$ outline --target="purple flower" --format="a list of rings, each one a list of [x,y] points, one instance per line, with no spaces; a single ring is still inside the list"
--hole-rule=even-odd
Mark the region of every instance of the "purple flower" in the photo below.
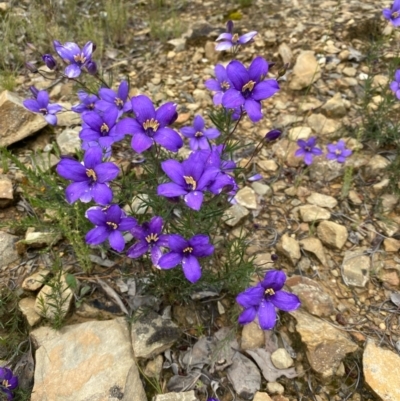
[[[281,136],[281,131],[276,129],[268,132],[265,136],[265,141],[269,142],[273,141],[277,139]]]
[[[197,258],[210,256],[214,251],[214,246],[209,243],[209,237],[206,235],[198,234],[187,240],[177,234],[169,234],[169,245],[170,251],[162,256],[161,257],[158,262],[159,267],[163,269],[170,269],[176,267],[178,264],[182,264],[183,271],[186,279],[193,283],[199,280],[201,276],[201,268]]]
[[[107,159],[107,158],[111,157],[112,151],[112,150],[111,146],[102,147],[99,142],[95,141],[85,141],[81,143],[81,148],[86,151],[87,150],[90,148],[94,147],[98,147],[102,150],[103,154],[103,158]]]
[[[81,113],[90,111],[94,111],[97,103],[99,100],[97,96],[95,95],[89,94],[82,90],[79,90],[77,93],[80,103],[77,105],[72,107],[71,110],[77,113]]]
[[[119,173],[119,169],[114,163],[108,162],[102,163],[103,153],[101,147],[91,147],[84,153],[83,164],[71,158],[63,158],[58,164],[56,169],[58,174],[65,179],[73,181],[66,189],[66,198],[69,203],[73,203],[79,199],[85,203],[90,202],[93,198],[96,203],[103,205],[109,204],[112,200],[113,194],[107,183],[116,178]]]
[[[258,316],[260,327],[264,330],[270,330],[275,326],[277,316],[275,308],[285,311],[289,311],[296,310],[300,305],[300,301],[297,296],[281,290],[286,280],[286,276],[284,272],[275,270],[270,270],[265,275],[264,279],[254,287],[251,287],[238,295],[236,301],[245,309],[240,315],[238,319],[239,324],[247,324],[251,322]]]
[[[101,99],[97,104],[97,107],[102,110],[107,110],[107,108],[113,107],[118,110],[118,115],[121,116],[123,112],[127,112],[132,110],[132,105],[128,98],[129,87],[127,81],[122,81],[119,86],[117,92],[107,88],[101,88],[99,91],[99,95]]]
[[[128,249],[127,256],[131,258],[137,258],[141,256],[146,252],[150,250],[152,263],[157,267],[159,259],[162,255],[161,248],[168,246],[168,235],[162,234],[163,219],[158,216],[154,216],[150,221],[142,224],[142,226],[135,226],[130,232],[139,241]]]
[[[167,126],[173,123],[177,119],[176,105],[171,102],[166,103],[162,105],[156,110],[151,100],[146,95],[139,95],[131,99],[132,105],[132,109],[137,119],[130,118],[126,118],[120,121],[117,125],[117,132],[120,133],[133,135],[131,146],[137,153],[141,153],[151,147],[155,142],[168,150],[175,152],[184,145],[182,139],[178,133]]]
[[[4,393],[6,395],[8,400],[12,400],[14,398],[12,390],[16,389],[18,386],[18,377],[13,375],[12,371],[9,368],[5,367],[0,367],[0,391]]]
[[[84,141],[98,141],[101,147],[110,147],[114,143],[123,139],[124,135],[117,132],[116,126],[116,122],[118,118],[118,110],[115,108],[109,108],[108,110],[100,114],[96,112],[88,112],[82,114],[82,119],[84,122],[79,136]]]
[[[133,217],[127,217],[122,209],[117,205],[113,205],[102,208],[97,206],[87,209],[86,216],[96,227],[89,231],[86,235],[85,239],[88,244],[93,245],[97,245],[103,243],[108,237],[109,243],[111,248],[119,252],[123,250],[125,246],[125,241],[121,232],[127,231],[132,229],[139,224],[137,222]]]
[[[206,158],[201,150],[190,154],[189,158],[181,163],[171,159],[161,163],[162,169],[165,173],[173,182],[158,185],[157,194],[169,198],[184,196],[184,200],[189,208],[196,210],[200,210],[203,200],[203,191],[206,190],[208,184],[214,179],[218,172],[213,168],[206,168],[207,156]]]
[[[55,69],[57,64],[55,59],[54,58],[51,54],[45,54],[41,56],[43,61],[50,70],[54,70]]]
[[[261,105],[261,100],[267,99],[273,95],[280,89],[277,81],[273,79],[265,80],[264,79],[268,72],[269,67],[267,61],[261,57],[256,57],[247,70],[242,63],[236,60],[231,61],[227,67],[227,75],[234,86],[226,91],[222,98],[222,104],[225,108],[234,109],[243,106],[252,121],[257,122],[262,118]]]
[[[193,123],[193,127],[185,127],[181,128],[181,132],[185,137],[190,138],[189,143],[191,150],[204,149],[209,149],[210,147],[208,140],[217,138],[221,134],[218,130],[214,128],[205,129],[205,121],[200,115],[196,115]]]
[[[246,44],[252,41],[254,37],[258,34],[255,30],[241,36],[237,34],[233,34],[233,22],[228,20],[227,25],[227,32],[219,35],[216,41],[222,41],[217,44],[215,49],[218,51],[227,50],[234,48],[238,46]]]
[[[23,105],[29,110],[35,113],[42,114],[48,123],[52,125],[57,125],[57,117],[54,115],[63,109],[59,104],[49,104],[49,96],[47,92],[43,90],[38,91],[35,99],[28,99],[23,101]],[[31,88],[31,92],[34,93],[32,90]]]
[[[295,156],[298,157],[304,157],[304,163],[307,165],[311,165],[313,161],[313,157],[315,156],[322,155],[323,153],[321,149],[316,147],[316,143],[317,139],[316,137],[311,137],[306,141],[301,139],[297,141],[297,143],[300,148],[295,152]]]
[[[383,16],[388,20],[395,26],[400,26],[400,0],[395,0],[392,5],[391,9],[383,9]]]
[[[81,50],[79,46],[75,43],[71,42],[66,42],[63,46],[59,41],[55,40],[53,42],[55,50],[58,54],[68,65],[65,70],[65,75],[69,78],[75,78],[79,76],[83,68],[87,68],[88,64],[91,60],[92,54],[94,50],[94,46],[92,42],[87,42]],[[93,69],[93,65],[89,68]]]
[[[210,79],[206,80],[204,84],[206,88],[212,91],[216,91],[213,98],[213,103],[216,105],[221,105],[222,101],[223,94],[230,88],[231,88],[232,84],[228,78],[225,67],[220,64],[217,64],[214,69],[215,73],[216,79]]]
[[[343,163],[345,162],[347,157],[348,157],[352,154],[351,150],[346,148],[346,144],[343,140],[339,140],[336,144],[328,144],[327,146],[328,152],[326,155],[327,159],[331,160],[335,160],[339,163]]]
[[[392,81],[390,85],[390,89],[393,91],[397,98],[398,99],[400,100],[400,69],[397,69],[395,73],[395,81]]]
[[[93,61],[91,60],[87,62],[86,67],[87,72],[91,75],[95,75],[97,72],[97,64]]]

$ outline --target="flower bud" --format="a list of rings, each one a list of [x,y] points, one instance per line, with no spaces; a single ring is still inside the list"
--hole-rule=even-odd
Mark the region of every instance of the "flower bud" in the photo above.
[[[54,58],[51,54],[45,54],[41,56],[43,61],[50,70],[54,70],[55,69],[57,64],[55,59]]]
[[[38,71],[37,67],[32,63],[31,62],[27,62],[26,61],[25,66],[29,71],[33,73],[37,73]]]
[[[91,75],[95,75],[97,72],[97,66],[95,62],[91,60],[87,62],[86,66],[87,72]]]
[[[279,258],[277,254],[271,254],[271,260],[274,262],[276,262]]]
[[[36,99],[39,92],[39,90],[33,86],[30,86],[29,89],[34,97]]]
[[[281,136],[281,131],[276,129],[268,132],[265,136],[265,141],[269,142],[273,141],[277,139]]]
[[[232,34],[233,32],[233,30],[234,24],[232,20],[229,20],[226,25],[227,33],[228,33]]]

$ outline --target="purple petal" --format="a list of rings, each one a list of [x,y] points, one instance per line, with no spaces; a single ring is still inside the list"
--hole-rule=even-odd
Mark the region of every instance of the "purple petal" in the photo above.
[[[23,103],[24,107],[31,111],[36,113],[40,113],[40,110],[39,112],[40,107],[37,101],[38,100],[32,99],[26,99],[28,100],[24,100]]]
[[[245,34],[241,36],[240,37],[238,42],[243,45],[249,42],[256,36],[258,32],[255,31],[251,31],[251,32]]]
[[[187,280],[193,283],[197,282],[200,279],[201,275],[201,267],[197,259],[197,258],[192,255],[183,258],[182,262],[182,266],[184,274]]]
[[[205,126],[205,122],[203,118],[199,115],[196,115],[193,122],[193,126],[196,132],[202,132]]]
[[[63,158],[58,164],[56,168],[57,173],[62,177],[66,179],[80,182],[84,181],[88,181],[88,177],[86,173],[86,168],[82,164],[75,160],[67,158]]]
[[[162,255],[162,252],[159,246],[153,246],[151,249],[151,259],[154,266],[158,266],[159,261]]]
[[[256,318],[257,312],[257,308],[253,307],[249,307],[251,308],[246,309],[239,315],[238,320],[239,324],[244,325],[252,322]]]
[[[177,234],[170,234],[169,237],[169,247],[172,251],[180,253],[182,253],[184,249],[190,245],[189,242],[179,235]]]
[[[168,198],[172,197],[176,197],[187,194],[187,191],[184,189],[179,185],[175,183],[167,183],[163,184],[160,184],[157,189],[157,194]]]
[[[158,266],[163,269],[170,269],[175,267],[182,262],[182,255],[179,253],[174,252],[170,252],[166,254],[165,254],[160,258],[158,262]]]
[[[145,151],[150,148],[153,144],[153,139],[142,133],[135,133],[132,138],[131,145],[132,149],[136,151],[137,153],[141,153]]]
[[[107,220],[106,221],[106,216],[104,212],[98,207],[94,207],[87,210],[85,215],[90,221],[92,223],[98,226],[105,225]]]
[[[244,107],[251,121],[256,122],[257,122],[262,119],[263,115],[261,111],[261,103],[258,101],[248,98],[245,102]]]
[[[94,167],[94,171],[96,174],[98,183],[104,183],[112,180],[116,178],[118,175],[120,171],[119,167],[114,164],[115,163],[109,162],[105,162],[107,163],[101,163]]]
[[[122,252],[125,246],[125,241],[121,232],[117,230],[115,230],[111,232],[109,236],[109,241],[111,248],[117,251],[118,252]]]
[[[193,128],[195,127],[182,127],[180,130],[183,135],[188,138],[194,138],[197,131]]]
[[[82,52],[86,59],[90,59],[93,52],[93,42],[89,41],[83,46]]]
[[[260,82],[262,76],[266,76],[268,72],[268,67],[269,67],[267,62],[263,57],[259,56],[252,61],[248,71],[250,79],[251,80],[256,82]],[[252,35],[255,32],[251,32]],[[247,35],[243,35],[241,38],[245,36]],[[255,36],[254,34],[253,37]]]
[[[129,91],[129,86],[127,82],[128,81],[122,81],[119,86],[118,91],[118,98],[125,101],[128,97]]]
[[[109,235],[109,231],[108,227],[104,226],[98,226],[100,227],[96,227],[91,230],[86,234],[85,239],[86,243],[92,245],[97,245],[102,243],[107,239]]]
[[[187,206],[196,211],[200,210],[203,200],[203,193],[199,191],[191,191],[186,195],[184,196],[184,200],[187,205]]]
[[[263,100],[269,98],[275,94],[280,89],[277,81],[272,79],[268,79],[270,80],[263,81],[255,85],[255,86],[252,92],[252,96],[254,100],[259,100],[257,101]]]
[[[153,104],[151,100],[147,96],[143,95],[140,95],[132,98],[132,108],[134,112],[136,117],[141,124],[148,120],[156,118],[156,112]]]
[[[383,9],[382,13],[384,17],[385,18],[389,20],[391,19],[391,17],[392,11],[389,9]]]
[[[269,297],[270,302],[274,304],[273,305],[281,310],[289,312],[295,310],[299,308],[301,303],[299,298],[294,294],[288,293],[284,291],[277,291],[274,295],[270,296]]]
[[[51,114],[48,114],[44,116],[45,120],[51,125],[57,125],[57,118],[56,116]]]
[[[264,330],[269,330],[273,328],[275,326],[276,322],[276,313],[274,305],[270,302],[269,302],[264,299],[263,299],[260,304],[259,308],[258,309],[258,316],[260,327]]]
[[[177,132],[170,128],[165,127],[157,130],[154,136],[154,140],[159,144],[168,150],[173,152],[177,152],[183,145],[183,140]]]
[[[142,135],[144,131],[142,126],[138,123],[136,119],[130,118],[124,118],[116,124],[116,131],[120,134],[129,135],[133,135],[138,133],[142,133]]]
[[[126,231],[130,230],[135,227],[138,223],[136,219],[132,217],[124,217],[126,218],[122,218],[118,226],[118,229],[121,231]]]
[[[241,92],[233,88],[232,88],[223,94],[222,99],[222,105],[226,108],[231,108],[233,109],[241,106],[245,102],[245,98],[242,96]]]
[[[254,306],[258,306],[263,298],[264,294],[264,288],[260,285],[255,286],[257,287],[252,287],[239,294],[236,298],[237,303],[243,307],[245,308],[249,308]]]
[[[161,167],[162,169],[165,173],[172,181],[181,186],[184,186],[186,182],[185,181],[183,177],[185,174],[183,169],[182,164],[175,160],[170,159],[161,163]]]
[[[226,71],[227,71],[227,75],[230,80],[235,88],[239,91],[241,91],[244,85],[249,82],[250,78],[248,72],[241,62],[234,60],[228,64]]]
[[[112,89],[106,88],[101,88],[98,92],[101,99],[105,100],[106,102],[114,104],[115,98],[116,100],[116,94]]]
[[[221,83],[225,81],[228,81],[227,72],[226,74],[226,69],[223,65],[219,64],[217,64],[214,69],[216,78],[219,83]],[[217,89],[220,90],[220,89],[221,88]]]
[[[397,71],[396,69],[395,76],[395,80],[398,82],[400,82],[400,69],[398,69]]]
[[[81,70],[79,66],[75,64],[71,64],[67,66],[64,72],[67,77],[70,78],[76,78],[81,75]]]
[[[144,240],[145,241],[140,241],[129,248],[127,252],[127,256],[131,258],[137,258],[141,256],[145,253],[146,253],[149,247],[149,244]]]
[[[89,202],[92,198],[92,197],[89,184],[85,181],[86,182],[79,182],[71,183],[66,189],[66,198],[67,202],[71,204],[78,200],[79,199],[86,199],[82,202],[86,203]]]
[[[157,109],[156,114],[156,119],[159,123],[161,128],[171,124],[176,120],[177,116],[177,112],[176,110],[177,106],[175,103],[169,102],[162,105]]]
[[[217,80],[213,79],[209,79],[205,81],[204,84],[206,88],[212,91],[219,91],[221,90],[221,86],[219,82]]]
[[[95,168],[95,167],[101,163],[102,163],[103,153],[101,148],[99,147],[90,147],[85,153],[83,158],[85,167],[91,169]]]
[[[222,98],[224,94],[223,92],[220,92],[216,93],[213,97],[213,101],[214,105],[220,105],[222,102]]]
[[[232,41],[232,34],[230,33],[225,32],[221,34],[217,37],[216,41],[224,40],[225,41]]]
[[[40,107],[43,108],[47,108],[49,101],[49,95],[46,91],[42,90],[40,92],[39,90],[37,97],[37,101]]]
[[[297,157],[303,157],[305,154],[306,153],[304,149],[300,148],[301,149],[296,150],[295,155]]]
[[[91,191],[91,195],[92,195],[95,202],[101,205],[107,205],[112,201],[113,195],[112,190],[105,184],[97,183],[92,186]]]
[[[150,232],[158,234],[160,234],[162,229],[163,224],[163,220],[162,217],[158,216],[155,216],[150,220],[149,225]]]
[[[214,128],[210,128],[205,130],[204,131],[204,136],[209,139],[214,139],[220,136],[220,131],[218,129]]]
[[[286,275],[283,271],[275,270],[271,270],[266,273],[264,278],[261,283],[261,284],[264,289],[272,289],[276,292],[282,289],[286,280]]]
[[[108,222],[112,222],[118,224],[120,222],[122,214],[123,213],[121,209],[118,205],[114,204],[115,205],[111,205],[106,211],[107,219]]]
[[[318,156],[323,154],[323,151],[319,148],[314,147],[314,149],[313,147],[310,151],[313,155]]]
[[[313,161],[313,154],[308,152],[305,152],[304,159],[304,163],[307,165],[311,165]]]

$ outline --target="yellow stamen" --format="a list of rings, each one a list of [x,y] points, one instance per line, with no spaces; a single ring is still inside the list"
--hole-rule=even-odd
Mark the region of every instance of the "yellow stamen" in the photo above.
[[[107,124],[105,123],[103,123],[100,128],[100,130],[103,134],[104,132],[108,133],[109,132],[109,128]]]
[[[239,39],[239,35],[237,33],[232,36],[232,41],[233,43],[237,43]]]
[[[114,101],[117,106],[123,106],[124,103],[123,100],[122,100],[119,98],[115,98],[115,99]]]
[[[394,18],[398,18],[400,14],[398,11],[396,11],[392,13],[392,17]]]
[[[107,222],[106,224],[112,227],[114,230],[118,228],[118,225],[116,223],[112,222]]]
[[[226,90],[230,88],[230,84],[226,81],[224,81],[220,84],[221,88],[226,89]]]
[[[97,180],[97,177],[95,171],[92,169],[86,169],[86,175],[91,178],[95,181]]]
[[[159,239],[157,234],[156,233],[152,233],[146,237],[145,238],[146,241],[150,244],[151,242],[155,242]]]
[[[249,81],[249,82],[245,84],[242,88],[242,92],[246,91],[247,90],[252,91],[256,83],[257,82],[251,81]]]
[[[269,288],[265,290],[265,295],[271,295],[269,296],[274,295],[275,295],[275,291],[271,288]]]
[[[193,177],[189,176],[183,176],[183,177],[185,180],[186,184],[190,185],[192,186],[192,190],[196,190],[197,184],[195,180],[194,181]]]
[[[11,387],[11,384],[9,384],[8,380],[4,379],[2,382],[2,386],[6,388]]]
[[[195,137],[202,137],[203,135],[203,133],[199,131],[197,133],[196,131]]]
[[[153,119],[147,120],[143,123],[143,128],[146,130],[150,128],[153,129],[154,133],[158,129],[159,125],[158,121],[152,118]]]
[[[188,247],[184,249],[183,252],[186,253],[190,253],[194,250],[193,249],[192,247]]]
[[[83,64],[84,62],[85,64],[86,58],[83,54],[78,54],[74,56],[75,63],[76,62],[78,63],[79,62]]]

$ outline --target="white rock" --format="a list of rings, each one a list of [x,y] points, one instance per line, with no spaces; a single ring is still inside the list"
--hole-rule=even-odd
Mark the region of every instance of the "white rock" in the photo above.
[[[235,200],[236,200],[238,204],[248,209],[257,209],[258,205],[257,204],[257,197],[255,191],[251,188],[246,186],[238,191],[235,196]]]
[[[290,355],[285,348],[279,348],[271,354],[271,360],[275,367],[279,369],[286,369],[292,366],[293,364],[293,360]]]

